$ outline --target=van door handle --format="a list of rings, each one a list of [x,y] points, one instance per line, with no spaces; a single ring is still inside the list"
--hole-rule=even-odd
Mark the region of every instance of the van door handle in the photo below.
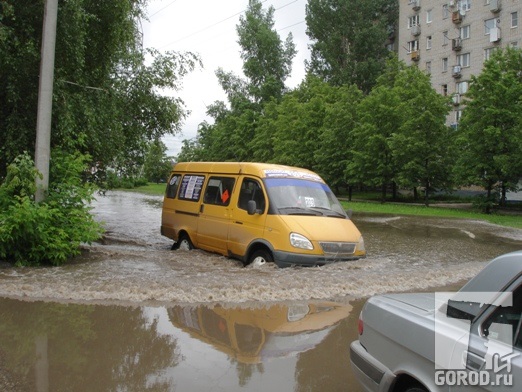
[[[200,207],[200,213],[203,213],[204,209],[204,204],[201,204]]]
[[[243,223],[244,222],[238,221],[234,221],[234,223],[242,225]]]

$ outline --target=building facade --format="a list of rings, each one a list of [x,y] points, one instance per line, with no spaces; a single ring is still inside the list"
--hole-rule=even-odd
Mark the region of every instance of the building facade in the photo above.
[[[519,19],[522,15],[522,0],[400,0],[398,36],[398,57],[409,65],[415,64],[431,76],[432,85],[440,94],[452,97],[453,109],[448,117],[447,124],[456,127],[462,113],[461,99],[468,89],[471,76],[480,74],[484,63],[497,48],[510,46],[522,48],[522,29]]]

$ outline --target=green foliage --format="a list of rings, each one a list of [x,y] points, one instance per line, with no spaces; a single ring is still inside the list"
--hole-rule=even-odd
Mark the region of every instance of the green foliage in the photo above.
[[[435,92],[431,85],[429,78],[416,67],[408,67],[391,57],[387,63],[386,72],[379,79],[379,83],[358,107],[359,121],[353,133],[353,160],[347,164],[347,177],[368,185],[381,187],[384,202],[387,187],[393,183],[406,188],[424,187],[425,193],[425,202],[427,205],[429,192],[435,189],[448,189],[451,179],[450,170],[453,163],[452,142],[448,129],[445,125],[445,118],[448,112],[448,100]]]
[[[93,165],[103,170],[109,167],[118,169],[127,168],[129,162],[143,162],[148,142],[180,131],[180,125],[186,115],[184,104],[179,98],[162,94],[165,89],[178,90],[185,75],[200,64],[198,57],[190,53],[160,52],[153,49],[142,50],[140,21],[146,5],[146,0],[72,0],[59,2],[58,14],[51,147],[71,152],[80,151],[91,156]],[[2,0],[2,18],[0,22],[0,121],[0,178],[5,176],[7,164],[23,151],[33,152],[35,137],[42,23],[44,0]]]
[[[0,258],[19,265],[61,264],[80,252],[80,244],[84,242],[89,243],[99,238],[102,232],[100,224],[94,220],[89,211],[88,203],[92,201],[93,187],[83,182],[82,177],[85,170],[86,157],[79,154],[69,155],[55,150],[51,166],[49,193],[44,202],[38,203],[34,202],[35,180],[38,174],[34,167],[34,163],[27,153],[18,157],[9,165],[7,175],[0,188]]]
[[[145,178],[149,181],[158,183],[162,181],[165,182],[167,179],[172,166],[170,159],[166,155],[167,148],[161,140],[156,140],[149,144],[149,149],[145,158],[144,167],[143,169]]]
[[[398,2],[386,0],[309,0],[306,9],[307,34],[312,41],[311,48],[311,59],[308,65],[309,70],[314,74],[335,85],[349,85],[354,84],[367,94],[375,84],[377,77],[382,73],[389,50],[385,46],[389,33],[398,19]]]
[[[481,74],[472,78],[469,90],[466,95],[467,99],[466,106],[459,127],[457,140],[460,153],[459,158],[455,167],[455,172],[460,184],[469,185],[482,185],[488,192],[487,202],[483,204],[488,212],[491,206],[490,201],[497,187],[503,201],[506,190],[517,190],[517,184],[522,172],[522,107],[520,102],[522,95],[522,81],[520,77],[522,70],[522,51],[509,48],[503,51],[499,50],[487,61]]]
[[[215,72],[219,82],[227,96],[228,104],[219,101],[209,106],[207,114],[214,119],[214,124],[203,123],[199,125],[197,140],[184,142],[178,161],[193,160],[225,161],[229,160],[240,161],[252,161],[254,156],[252,141],[258,132],[260,118],[264,113],[264,107],[273,100],[279,101],[285,91],[285,81],[290,74],[292,60],[296,53],[291,34],[283,43],[274,27],[274,8],[270,7],[264,12],[260,0],[250,0],[248,8],[244,16],[240,17],[240,22],[237,29],[241,50],[240,54],[243,61],[243,70],[246,80],[220,68]]]
[[[241,16],[237,31],[241,48],[241,58],[243,62],[243,72],[249,81],[248,89],[255,102],[266,102],[272,99],[280,99],[285,88],[284,82],[291,73],[292,60],[296,53],[291,33],[283,44],[274,26],[274,9],[271,5],[265,13],[262,8],[262,2],[258,0],[250,0],[248,8],[244,16]]]

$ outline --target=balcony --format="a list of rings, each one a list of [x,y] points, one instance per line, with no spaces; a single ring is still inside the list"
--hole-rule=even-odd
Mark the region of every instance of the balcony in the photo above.
[[[410,54],[411,58],[412,61],[416,61],[415,62],[420,60],[420,53],[417,49],[416,51],[412,51]]]
[[[458,94],[454,94],[452,98],[452,102],[454,106],[459,106],[461,102],[461,95],[457,93]]]
[[[455,38],[457,39],[452,39],[452,50],[455,51],[460,51],[462,48],[462,39],[460,38]]]
[[[420,35],[421,31],[420,25],[416,25],[411,27],[411,32],[413,36],[417,36]]]
[[[411,4],[414,11],[418,11],[420,8],[420,0],[413,0]]]
[[[459,11],[456,11],[452,13],[452,19],[453,23],[457,24],[461,23],[463,18],[462,15]]]
[[[498,13],[501,9],[501,7],[500,0],[490,0],[489,7],[491,12],[494,13]]]
[[[500,29],[501,28],[495,27],[490,29],[490,41],[491,43],[495,43],[499,42],[501,38]]]
[[[461,77],[462,76],[461,71],[462,71],[462,67],[460,65],[456,65],[452,67],[452,76],[457,79]]]

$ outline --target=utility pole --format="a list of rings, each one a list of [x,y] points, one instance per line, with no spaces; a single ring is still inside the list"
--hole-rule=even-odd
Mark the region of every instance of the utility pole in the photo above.
[[[40,70],[38,104],[35,155],[35,161],[36,169],[42,174],[43,178],[37,178],[36,182],[37,190],[35,196],[36,203],[44,200],[49,184],[50,143],[51,133],[52,105],[54,74],[55,48],[58,5],[58,0],[46,0],[43,22],[43,27]]]

